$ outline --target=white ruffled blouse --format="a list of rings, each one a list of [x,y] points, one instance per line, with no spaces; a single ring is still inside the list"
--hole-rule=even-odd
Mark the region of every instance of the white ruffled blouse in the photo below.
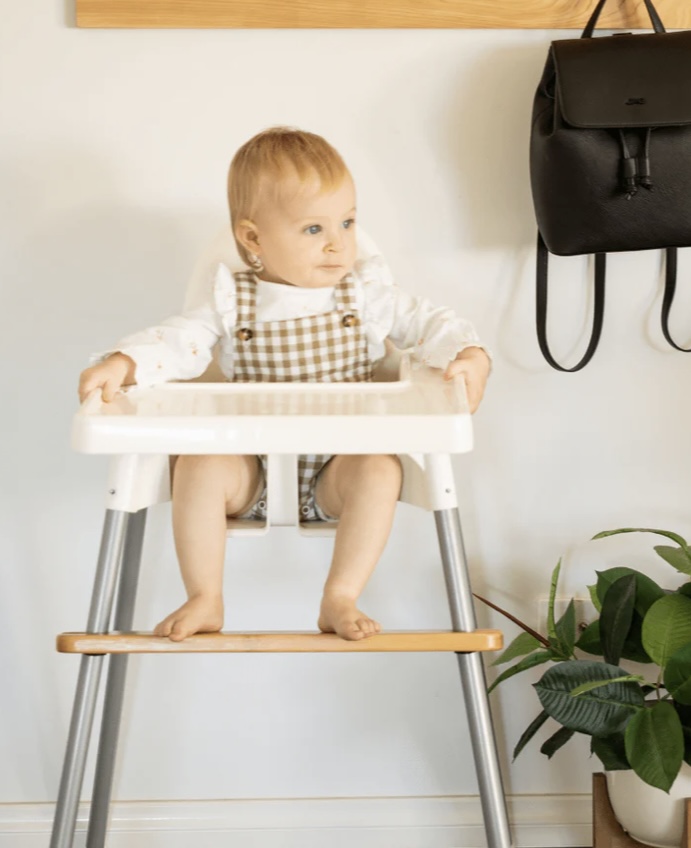
[[[117,351],[130,356],[136,364],[136,382],[141,385],[152,385],[167,381],[189,379],[201,375],[210,364],[215,346],[219,344],[218,362],[228,381],[233,379],[234,330],[237,322],[235,281],[227,265],[219,264],[209,283],[181,314],[164,320],[161,324],[125,337],[112,350],[94,356],[95,361]],[[433,367],[444,368],[466,347],[482,346],[472,324],[460,318],[450,308],[433,306],[428,300],[405,293],[393,283],[388,267],[380,255],[357,261],[352,273],[359,312],[368,344],[370,359],[374,362],[384,356],[386,339],[418,361]],[[282,320],[330,312],[336,308],[334,288],[305,288],[257,280],[256,317],[257,322]]]

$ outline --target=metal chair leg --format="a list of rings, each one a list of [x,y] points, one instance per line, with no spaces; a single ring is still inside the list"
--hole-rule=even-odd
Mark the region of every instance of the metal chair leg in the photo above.
[[[511,841],[506,804],[487,692],[484,669],[480,653],[457,654],[465,700],[469,726],[487,838],[489,848],[511,848]],[[453,630],[458,631],[471,631],[476,629],[476,621],[458,510],[454,508],[434,511],[450,607]]]
[[[103,656],[84,656],[81,661],[71,720],[49,848],[72,848],[79,801],[98,692]],[[126,512],[107,510],[105,518],[86,632],[95,633],[106,633],[110,619],[118,571],[121,560],[124,540],[130,516]]]
[[[128,654],[110,656],[104,703],[86,843],[87,848],[103,848],[105,841],[122,710],[128,659]],[[145,528],[147,510],[143,509],[131,516],[123,548],[122,563],[112,628],[116,631],[125,632],[132,630],[132,626]]]

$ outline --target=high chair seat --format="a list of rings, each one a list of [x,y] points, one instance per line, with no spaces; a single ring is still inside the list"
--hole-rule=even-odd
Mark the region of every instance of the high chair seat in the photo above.
[[[105,656],[110,654],[86,848],[104,847],[129,653],[273,652],[277,653],[453,651],[458,660],[489,848],[511,848],[510,831],[480,652],[500,649],[503,640],[500,631],[477,629],[458,511],[458,502],[450,455],[472,450],[472,429],[463,382],[445,382],[438,370],[407,367],[405,361],[393,371],[393,381],[368,384],[262,384],[195,383],[131,388],[106,405],[96,393],[84,403],[73,421],[73,447],[80,452],[112,456],[106,491],[106,513],[86,631],[58,636],[58,651],[82,655],[57,803],[50,848],[72,848],[79,800]],[[170,498],[169,454],[267,454],[268,515],[266,522],[230,522],[231,533],[267,533],[271,526],[293,525],[303,532],[333,532],[333,522],[313,522],[301,527],[297,507],[297,455],[308,454],[399,454],[405,472],[401,499],[434,514],[449,603],[452,631],[382,633],[353,643],[322,633],[202,633],[178,643],[147,633],[131,632],[147,509]],[[234,248],[228,231],[198,263],[191,288],[199,284],[219,258],[232,266]],[[371,241],[362,248],[372,254]]]

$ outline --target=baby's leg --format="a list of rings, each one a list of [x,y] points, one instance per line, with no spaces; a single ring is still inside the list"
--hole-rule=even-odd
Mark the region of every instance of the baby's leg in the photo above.
[[[157,636],[168,636],[171,640],[179,641],[195,633],[219,631],[223,624],[223,605],[222,590],[226,532],[226,516],[241,514],[254,502],[262,485],[262,471],[258,458],[253,456],[228,456],[224,455],[194,456],[178,456],[173,473],[173,528],[176,549],[188,601],[158,624],[154,631]]]
[[[323,470],[317,483],[316,498],[321,509],[328,515],[339,518],[331,567],[325,584],[318,623],[319,629],[325,632],[335,632],[344,639],[357,640],[380,632],[380,625],[356,608],[356,603],[383,550],[389,535],[402,481],[401,463],[396,456],[384,455],[335,456]]]

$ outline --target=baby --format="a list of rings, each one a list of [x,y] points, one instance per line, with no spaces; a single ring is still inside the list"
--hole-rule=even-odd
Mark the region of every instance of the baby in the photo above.
[[[100,388],[107,403],[122,385],[145,384],[196,377],[204,371],[218,342],[220,366],[229,381],[370,381],[373,361],[383,356],[386,338],[424,363],[444,369],[445,379],[464,378],[471,410],[478,408],[491,364],[472,326],[448,309],[434,307],[427,300],[406,295],[391,283],[381,257],[357,260],[355,186],[341,155],[322,138],[307,132],[279,127],[261,132],[239,148],[229,168],[228,191],[231,225],[237,248],[248,270],[234,274],[219,264],[199,300],[179,316],[124,339],[103,359],[80,374],[80,399]],[[339,520],[332,558],[321,601],[318,628],[357,641],[381,631],[379,623],[358,609],[357,602],[387,542],[402,481],[401,462],[392,455],[300,456],[298,467],[301,520]],[[262,518],[266,508],[265,466],[263,457],[234,455],[178,456],[173,469],[172,501],[174,540],[188,600],[156,626],[155,634],[179,641],[194,633],[220,631],[224,616],[222,589],[227,517]]]

